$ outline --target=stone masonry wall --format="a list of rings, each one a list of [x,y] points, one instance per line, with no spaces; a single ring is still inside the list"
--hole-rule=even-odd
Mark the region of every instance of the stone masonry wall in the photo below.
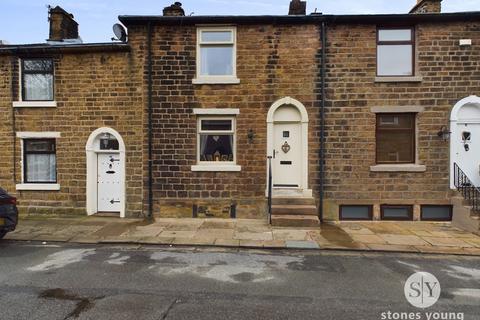
[[[310,118],[310,184],[314,183],[318,174],[317,158],[319,129],[318,112],[319,105],[316,90],[316,83],[319,72],[317,63],[320,46],[319,28],[314,25],[238,25],[237,30],[237,75],[241,82],[237,85],[193,85],[191,80],[195,77],[196,63],[196,26],[158,26],[154,29],[153,52],[153,68],[154,192],[155,216],[192,217],[194,204],[198,206],[200,216],[204,214],[223,217],[228,216],[230,205],[237,204],[237,217],[262,217],[265,211],[266,165],[266,115],[271,105],[280,98],[291,96],[306,105]],[[191,166],[196,164],[196,117],[193,113],[193,108],[240,108],[240,114],[237,118],[237,164],[242,166],[241,172],[191,172]],[[145,29],[131,25],[128,32],[133,54],[146,56],[146,48],[138,38],[145,35]],[[247,135],[251,128],[255,135],[253,143],[249,143]],[[145,166],[144,177],[149,177]],[[146,88],[147,78],[145,73],[144,82]]]
[[[53,56],[55,63],[55,92],[56,108],[15,108],[15,131],[52,131],[61,133],[61,138],[57,139],[57,170],[58,182],[61,186],[61,191],[15,191],[15,183],[21,183],[21,140],[16,138],[16,154],[14,160],[12,138],[14,134],[12,130],[12,101],[18,98],[18,66],[14,66],[12,71],[12,58],[16,63],[17,57],[0,56],[0,143],[2,152],[0,154],[0,185],[18,197],[19,205],[22,212],[37,213],[85,214],[86,194],[86,157],[85,146],[90,133],[100,127],[110,127],[118,131],[125,141],[127,153],[126,175],[127,201],[127,216],[137,216],[142,213],[143,191],[143,95],[141,79],[142,70],[135,68],[135,61],[129,53],[120,52],[116,53],[81,53],[58,54]],[[14,177],[14,166],[15,162],[16,177]],[[12,99],[12,80],[14,90]]]
[[[416,74],[423,77],[423,81],[407,83],[376,83],[376,25],[330,25],[328,33],[327,76],[326,157],[326,202],[324,207],[327,219],[338,219],[338,204],[373,204],[375,219],[379,218],[379,204],[415,204],[415,218],[419,219],[419,204],[450,204],[449,175],[449,144],[436,135],[442,126],[449,126],[450,112],[456,102],[467,96],[480,93],[480,24],[476,23],[419,24],[416,29],[417,53]],[[375,164],[375,114],[370,111],[373,106],[403,106],[407,105],[423,106],[426,110],[419,114],[417,120],[417,146],[419,163],[426,165],[426,173],[404,173],[370,172],[370,166]],[[472,39],[473,46],[459,47],[459,39]]]

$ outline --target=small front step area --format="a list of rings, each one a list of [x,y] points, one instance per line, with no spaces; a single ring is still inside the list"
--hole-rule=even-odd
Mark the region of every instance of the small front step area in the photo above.
[[[272,198],[272,226],[283,227],[318,227],[320,223],[318,216],[318,211],[314,198]]]

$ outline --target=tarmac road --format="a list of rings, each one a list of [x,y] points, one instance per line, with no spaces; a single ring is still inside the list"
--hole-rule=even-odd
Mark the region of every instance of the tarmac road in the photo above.
[[[412,313],[428,320],[426,313],[450,312],[448,319],[480,319],[480,257],[316,251],[285,251],[229,250],[218,248],[186,248],[125,246],[48,244],[0,241],[0,320],[37,319],[223,319],[387,319]],[[408,303],[404,294],[404,284],[408,277],[416,271],[426,271],[435,275],[441,283],[442,293],[438,303],[425,310],[415,308]]]

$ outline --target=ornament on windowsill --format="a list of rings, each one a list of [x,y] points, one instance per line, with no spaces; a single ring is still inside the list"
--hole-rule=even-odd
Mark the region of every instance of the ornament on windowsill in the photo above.
[[[219,161],[221,160],[221,156],[219,151],[216,151],[214,154],[214,161]]]

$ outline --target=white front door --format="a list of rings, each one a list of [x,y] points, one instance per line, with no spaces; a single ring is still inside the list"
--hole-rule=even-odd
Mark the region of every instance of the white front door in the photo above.
[[[475,186],[480,187],[480,123],[457,123],[457,127],[452,137],[452,141],[455,145],[455,160],[460,168],[468,177],[472,181]]]
[[[272,161],[273,188],[298,188],[301,186],[302,178],[302,157],[303,153],[302,146],[301,123],[274,123],[274,136],[273,140],[274,154]]]
[[[123,184],[121,180],[121,172],[120,153],[98,153],[97,170],[97,198],[98,212],[121,212],[121,189]]]

